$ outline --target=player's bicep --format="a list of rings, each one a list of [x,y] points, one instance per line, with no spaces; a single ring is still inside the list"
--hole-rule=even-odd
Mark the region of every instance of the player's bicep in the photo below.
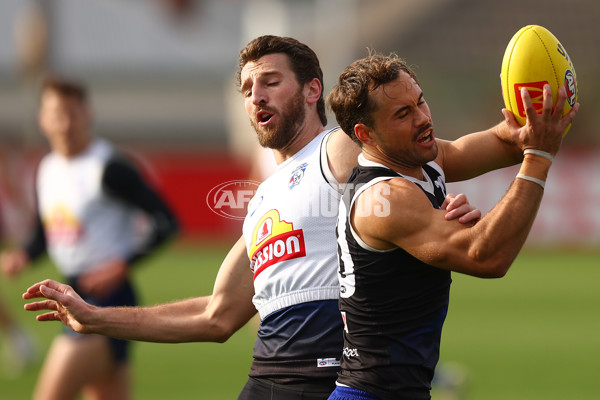
[[[214,287],[211,301],[209,305],[209,312],[218,320],[227,325],[229,329],[237,330],[247,322],[257,312],[251,300],[254,294],[253,278],[244,240],[242,236],[236,243],[229,252],[223,262],[218,272]]]
[[[357,235],[369,246],[378,250],[385,250],[397,247],[406,248],[412,241],[416,241],[419,233],[425,230],[425,224],[430,224],[430,216],[433,209],[427,198],[419,188],[410,181],[403,179],[390,179],[371,186],[358,196],[353,205],[351,219],[352,225]]]
[[[362,239],[369,245],[377,249],[389,249],[395,247],[400,247],[423,262],[440,268],[454,270],[459,266],[465,264],[468,246],[468,227],[455,220],[449,222],[445,218],[445,211],[433,208],[428,198],[417,186],[406,180],[393,180],[388,182],[390,194],[386,196],[389,202],[389,214],[378,217],[374,214],[370,217],[354,217],[355,229],[363,235]]]

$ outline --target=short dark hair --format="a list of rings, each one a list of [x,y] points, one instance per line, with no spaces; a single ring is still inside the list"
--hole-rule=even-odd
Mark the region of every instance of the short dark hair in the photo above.
[[[358,60],[347,66],[340,76],[337,84],[328,95],[327,101],[330,108],[334,113],[338,124],[356,143],[361,144],[354,134],[354,126],[359,123],[372,127],[374,123],[372,116],[376,106],[368,95],[379,87],[396,79],[401,71],[405,72],[418,83],[417,76],[406,63],[406,62],[393,53],[388,56],[377,54],[372,54],[367,57]]]
[[[312,49],[306,45],[293,38],[269,35],[265,35],[252,40],[240,51],[238,69],[236,76],[238,86],[241,86],[241,72],[244,66],[249,62],[256,61],[267,54],[282,53],[287,55],[290,61],[291,67],[299,83],[302,85],[316,78],[320,81],[322,87],[324,87],[323,80],[323,75],[318,58]],[[326,126],[327,122],[323,90],[317,104],[317,109],[321,123]]]
[[[53,91],[63,96],[77,98],[82,103],[87,103],[88,99],[88,89],[84,84],[76,81],[69,80],[53,75],[48,75],[42,80],[40,93],[42,94],[46,91]]]

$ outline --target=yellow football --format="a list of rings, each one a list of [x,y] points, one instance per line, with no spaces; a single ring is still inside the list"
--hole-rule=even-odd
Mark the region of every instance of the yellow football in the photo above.
[[[505,106],[508,110],[512,111],[520,125],[524,125],[526,121],[526,116],[520,93],[523,87],[529,91],[535,110],[541,114],[543,97],[542,92],[544,84],[548,83],[552,89],[553,101],[555,106],[559,86],[565,86],[567,94],[567,100],[563,111],[563,115],[568,113],[577,101],[577,82],[576,73],[572,61],[563,45],[559,41],[550,31],[540,25],[529,25],[520,29],[511,39],[504,54],[501,71],[501,78],[502,92]],[[564,132],[565,136],[571,125]]]

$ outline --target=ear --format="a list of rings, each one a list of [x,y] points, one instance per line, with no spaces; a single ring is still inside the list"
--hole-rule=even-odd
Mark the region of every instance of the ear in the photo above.
[[[321,83],[318,78],[313,78],[310,82],[306,83],[305,86],[306,101],[310,104],[317,103],[321,96],[322,91],[322,87]]]
[[[358,140],[364,144],[370,145],[374,145],[374,141],[372,137],[372,129],[367,126],[361,123],[359,123],[354,126],[354,131],[355,135],[358,139]]]

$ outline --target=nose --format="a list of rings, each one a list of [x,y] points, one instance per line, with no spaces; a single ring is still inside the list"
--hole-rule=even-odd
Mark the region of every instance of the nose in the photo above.
[[[258,84],[253,87],[252,92],[251,99],[253,104],[257,105],[262,104],[266,104],[267,102],[267,98],[266,91]]]
[[[427,125],[430,121],[430,117],[429,113],[425,112],[426,111],[420,108],[417,108],[417,111],[415,117],[415,124],[418,126]]]
[[[73,120],[67,115],[60,115],[62,116],[58,116],[55,120],[55,125],[58,131],[59,130],[65,132],[69,131],[73,124]]]

